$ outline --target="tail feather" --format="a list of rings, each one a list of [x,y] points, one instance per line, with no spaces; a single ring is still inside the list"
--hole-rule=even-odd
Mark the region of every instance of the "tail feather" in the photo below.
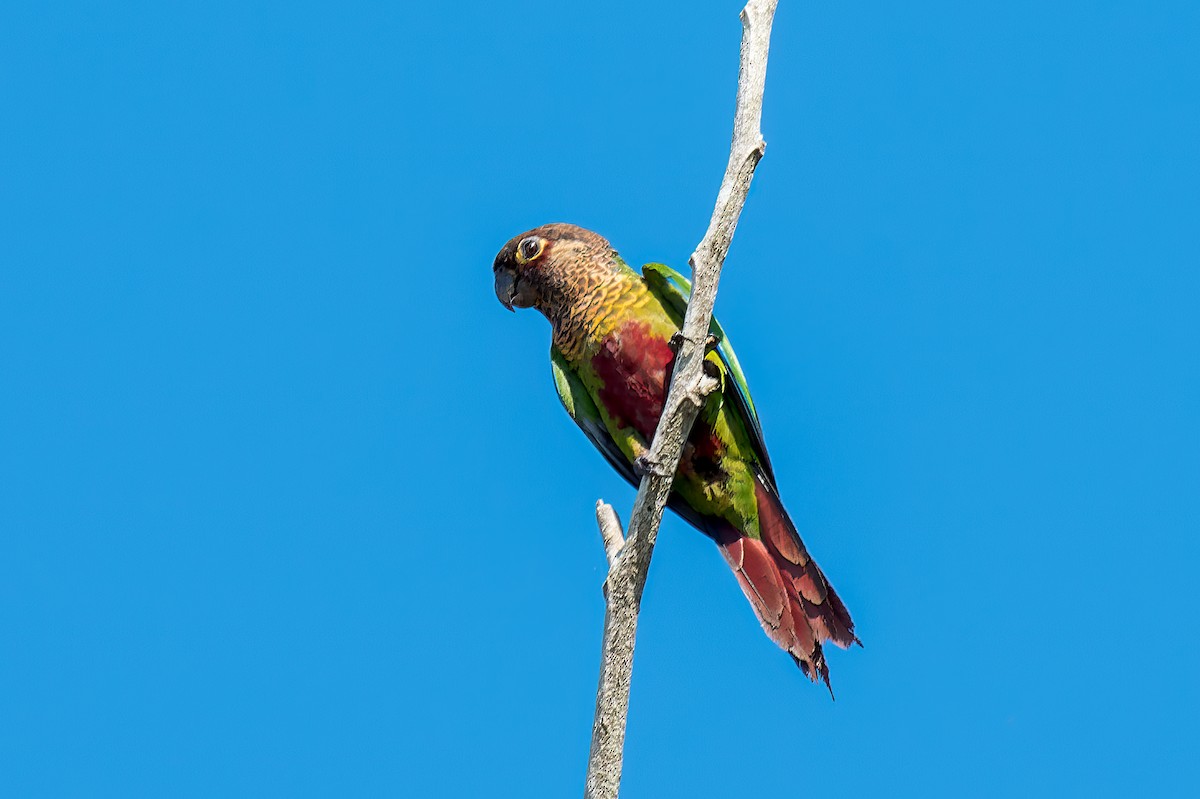
[[[830,687],[829,673],[822,648],[822,642],[830,641],[843,648],[859,642],[849,612],[806,549],[773,487],[761,474],[755,486],[761,538],[751,538],[724,521],[709,520],[709,530],[736,576],[768,636],[789,653],[805,675],[815,682],[819,679]]]
[[[794,600],[800,603],[818,636],[818,641],[831,640],[843,649],[859,641],[854,634],[854,624],[847,609],[806,549],[773,487],[760,474],[755,486],[761,537],[772,554],[780,570],[787,578],[785,582],[794,592]]]
[[[753,607],[764,630],[771,639],[795,657],[799,653],[806,654],[820,648],[805,614],[797,612],[796,604],[792,599],[785,579],[769,550],[761,541],[744,536],[730,525],[723,525],[716,539],[724,556],[737,578],[740,586]],[[802,667],[808,675],[807,662]]]

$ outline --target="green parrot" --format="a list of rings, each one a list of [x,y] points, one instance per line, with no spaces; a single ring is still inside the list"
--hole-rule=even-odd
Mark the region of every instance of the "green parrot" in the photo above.
[[[495,292],[506,309],[536,307],[552,324],[551,366],[558,394],[567,412],[613,467],[633,485],[638,485],[638,459],[646,454],[661,414],[675,356],[672,339],[680,331],[690,288],[687,280],[663,264],[646,264],[639,276],[602,236],[577,226],[558,223],[538,227],[508,241],[494,260]],[[843,648],[858,642],[848,611],[807,551],[780,500],[755,407],[730,342],[714,318],[710,331],[718,345],[706,355],[706,369],[720,380],[720,389],[709,396],[690,434],[673,485],[669,507],[716,542],[769,637],[788,652],[807,677],[830,684],[822,644],[828,640]]]

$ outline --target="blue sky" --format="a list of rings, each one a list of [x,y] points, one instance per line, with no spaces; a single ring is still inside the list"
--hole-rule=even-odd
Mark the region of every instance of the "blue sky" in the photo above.
[[[512,317],[493,298],[490,261],[507,238],[544,221],[573,221],[603,233],[631,260],[683,264],[705,228],[727,152],[736,77],[739,3],[298,3],[6,3],[0,11],[0,769],[0,794],[15,796],[579,795],[586,760],[602,619],[603,554],[591,513],[598,496],[626,511],[633,497],[558,407],[548,372],[548,325],[532,311]],[[776,18],[763,127],[769,145],[732,247],[717,306],[755,392],[785,503],[857,620],[866,649],[829,654],[837,702],[809,683],[765,637],[712,544],[674,518],[666,521],[644,601],[623,796],[1183,795],[1200,780],[1196,566],[1200,557],[1200,245],[1200,10],[1187,2],[782,3]]]

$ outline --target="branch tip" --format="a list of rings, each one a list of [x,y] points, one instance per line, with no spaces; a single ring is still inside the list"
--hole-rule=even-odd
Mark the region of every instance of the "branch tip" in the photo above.
[[[620,520],[615,510],[612,506],[601,499],[597,501],[595,512],[605,550],[607,560],[611,569],[625,544],[625,539],[623,534]]]

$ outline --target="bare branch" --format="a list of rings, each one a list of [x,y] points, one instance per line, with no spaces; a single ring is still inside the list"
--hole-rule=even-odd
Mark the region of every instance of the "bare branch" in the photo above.
[[[619,792],[633,655],[639,607],[659,526],[686,439],[706,396],[716,388],[715,381],[705,375],[702,367],[719,277],[755,169],[766,148],[760,126],[771,24],[778,0],[750,0],[741,13],[743,29],[736,109],[730,156],[709,227],[690,260],[693,271],[693,283],[670,387],[649,453],[642,460],[645,468],[631,516],[627,539],[614,553],[613,542],[620,542],[620,526],[610,506],[598,502],[597,514],[610,566],[606,587],[607,604],[603,638],[603,654],[585,791],[585,799],[615,799]]]

